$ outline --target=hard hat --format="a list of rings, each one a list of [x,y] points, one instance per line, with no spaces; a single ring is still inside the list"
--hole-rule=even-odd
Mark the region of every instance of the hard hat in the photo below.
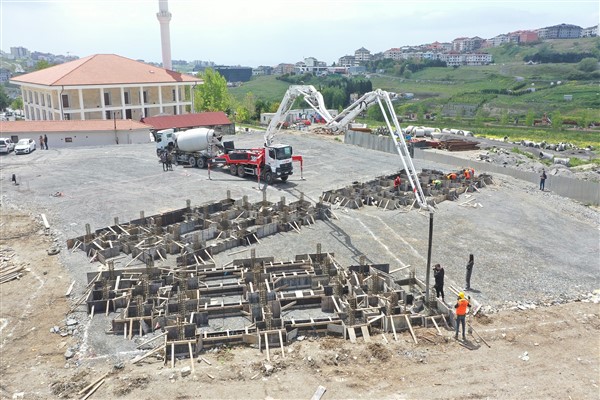
[[[464,299],[465,295],[464,292],[459,292],[458,295],[459,298]]]

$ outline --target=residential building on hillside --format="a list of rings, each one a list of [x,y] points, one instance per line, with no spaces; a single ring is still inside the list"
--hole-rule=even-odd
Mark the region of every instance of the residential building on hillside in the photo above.
[[[370,51],[362,47],[356,50],[354,55],[356,62],[360,63],[370,61],[372,57]]]
[[[341,67],[347,67],[354,66],[358,65],[354,56],[350,55],[346,55],[344,56],[339,58],[338,63],[337,65]]]
[[[429,50],[437,52],[447,52],[452,50],[452,43],[444,42],[445,43],[437,42],[437,41],[430,44],[424,46],[426,50]]]
[[[518,31],[512,32],[508,34],[511,39],[511,41],[515,41],[519,43],[528,43],[533,42],[539,40],[539,38],[537,32],[530,30],[520,30]],[[512,40],[512,38],[516,38],[516,40]]]
[[[11,76],[11,71],[8,69],[4,68],[0,68],[0,83],[4,83],[8,82]]]
[[[384,59],[391,59],[397,61],[402,59],[402,53],[403,55],[402,49],[398,48],[392,48],[385,51],[384,51],[383,55]]]
[[[477,50],[482,47],[483,42],[484,44],[484,39],[477,37],[470,38],[466,37],[461,37],[455,39],[452,43],[453,47],[452,50],[458,52],[471,52]]]
[[[202,83],[202,79],[153,66],[113,54],[98,54],[23,75],[11,78],[10,82],[20,86],[26,120],[96,120],[125,119],[140,120],[144,117],[166,114],[180,114],[188,112],[193,109],[193,87]]]
[[[10,53],[16,58],[24,58],[29,57],[30,54],[29,50],[23,47],[10,47]]]
[[[326,63],[322,61],[318,61],[315,57],[308,57],[303,61],[296,63],[294,71],[298,74],[311,73],[317,75],[321,74],[326,73],[328,69]]]
[[[459,66],[474,66],[487,65],[492,62],[492,55],[485,53],[462,53],[452,52],[450,53],[441,53],[438,55],[438,59],[445,62],[448,67]]]
[[[597,37],[598,35],[598,31],[599,25],[596,25],[594,26],[582,29],[582,37]]]
[[[295,66],[294,64],[285,63],[281,63],[274,67],[273,72],[274,75],[281,75],[290,74],[294,72]]]
[[[486,40],[486,46],[493,47],[497,47],[510,42],[510,38],[509,35],[505,34],[501,34]]]
[[[257,66],[259,67],[253,69],[252,71],[252,75],[255,76],[270,75],[274,72],[273,71],[274,68],[270,66]]]
[[[537,29],[536,31],[540,39],[563,39],[578,38],[582,36],[582,31],[583,29],[579,26],[568,24],[563,24]]]

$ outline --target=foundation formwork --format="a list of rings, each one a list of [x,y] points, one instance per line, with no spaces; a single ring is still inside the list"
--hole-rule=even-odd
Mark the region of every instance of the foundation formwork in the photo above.
[[[411,274],[406,278],[396,280],[391,276],[388,264],[366,264],[363,257],[359,265],[342,266],[336,261],[333,253],[322,252],[318,243],[316,253],[296,255],[291,261],[277,261],[272,257],[256,257],[253,249],[250,258],[232,260],[231,265],[217,267],[213,264],[165,268],[148,267],[116,271],[112,269],[88,276],[90,290],[86,299],[88,313],[114,313],[111,333],[130,339],[147,335],[164,337],[152,351],[162,354],[165,363],[183,357],[195,357],[202,351],[217,346],[251,345],[267,353],[267,358],[278,348],[284,356],[283,347],[300,333],[337,336],[354,342],[360,337],[369,342],[372,331],[392,333],[395,340],[400,332],[407,331],[413,332],[413,326],[447,326],[449,310],[435,305],[426,308],[423,296],[424,284]]]
[[[231,199],[228,192],[226,199],[192,208],[189,199],[185,208],[147,217],[140,213],[140,218],[121,225],[115,217],[115,225],[91,232],[87,224],[86,234],[67,241],[68,249],[85,251],[88,256],[105,264],[108,270],[88,275],[88,290],[76,305],[84,301],[91,316],[98,313],[113,314],[110,333],[130,339],[151,335],[158,345],[135,362],[153,354],[161,353],[165,363],[183,357],[195,357],[202,351],[221,345],[251,345],[266,351],[267,359],[275,348],[285,357],[283,347],[301,333],[338,336],[354,342],[359,338],[369,341],[372,332],[391,333],[396,341],[400,332],[408,331],[417,343],[413,327],[436,328],[453,326],[453,316],[447,305],[436,299],[424,299],[425,284],[416,278],[413,268],[405,278],[394,280],[388,264],[367,264],[363,256],[358,265],[343,266],[337,262],[333,253],[323,252],[319,243],[315,254],[297,254],[289,261],[278,261],[273,257],[257,257],[253,248],[250,258],[235,259],[218,267],[211,255],[236,247],[260,242],[261,238],[278,232],[297,231],[319,219],[327,219],[331,214],[329,206],[321,202],[314,205],[302,199],[288,204],[283,196],[276,204],[264,198],[256,203]],[[388,202],[396,204],[401,201],[397,196],[406,188],[406,181],[397,189],[393,189],[393,175],[323,194],[324,201],[332,202],[334,196],[357,205],[371,204],[391,209]],[[487,177],[481,176],[466,183],[445,181],[435,192],[427,189],[432,201],[485,185]],[[115,271],[114,258],[131,256],[124,268]],[[425,182],[435,180],[437,172],[433,171],[420,177]],[[129,267],[136,260],[142,263],[141,267]],[[402,204],[409,205],[415,203],[407,197]]]
[[[325,191],[322,195],[322,201],[341,207],[355,209],[365,206],[374,206],[388,210],[417,207],[415,196],[405,171],[401,170],[396,174],[379,177],[371,181],[362,183],[358,182],[340,189]],[[492,176],[485,174],[465,176],[464,171],[460,171],[448,174],[441,171],[424,169],[418,175],[423,192],[427,199],[427,203],[434,206],[446,200],[454,201],[458,199],[460,195],[466,192],[472,192],[493,183]],[[398,187],[394,187],[394,180],[398,175],[402,180]],[[457,175],[454,179],[452,174]]]

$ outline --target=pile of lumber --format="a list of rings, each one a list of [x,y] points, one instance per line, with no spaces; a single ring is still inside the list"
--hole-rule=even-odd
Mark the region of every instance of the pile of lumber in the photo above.
[[[22,275],[23,266],[10,265],[2,263],[0,266],[0,284],[2,284],[11,281],[11,280],[20,278]]]
[[[475,141],[462,140],[458,139],[454,139],[450,140],[444,140],[440,142],[439,148],[444,149],[450,151],[460,151],[475,150],[479,150],[478,145],[479,143]]]
[[[0,251],[0,284],[6,283],[15,279],[19,279],[22,275],[23,265],[17,265],[15,257],[15,253],[13,249],[9,248],[2,248]]]

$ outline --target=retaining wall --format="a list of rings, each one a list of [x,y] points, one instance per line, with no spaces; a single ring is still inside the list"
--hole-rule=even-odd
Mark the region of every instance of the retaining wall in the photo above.
[[[508,175],[518,179],[530,182],[537,187],[539,183],[539,173],[520,170],[485,162],[468,160],[448,154],[443,154],[425,151],[417,148],[414,153],[415,158],[449,165],[455,167],[471,167],[475,169],[476,173],[485,172],[492,174],[499,174]],[[600,183],[580,180],[567,177],[549,175],[544,188],[557,194],[580,202],[584,204],[600,206]],[[346,134],[344,140],[345,144],[351,144],[374,150],[397,154],[396,148],[391,138],[387,136],[382,136],[349,130]]]

